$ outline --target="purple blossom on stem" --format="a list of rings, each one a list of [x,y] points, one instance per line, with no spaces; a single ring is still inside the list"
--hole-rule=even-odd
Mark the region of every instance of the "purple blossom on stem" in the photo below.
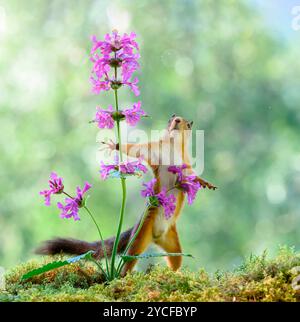
[[[200,183],[196,180],[196,175],[184,175],[183,170],[187,168],[187,164],[184,164],[180,166],[169,166],[168,171],[172,173],[177,174],[177,179],[176,186],[180,189],[184,191],[187,195],[188,200],[188,204],[192,204],[195,198],[198,191],[201,187]]]
[[[80,187],[77,187],[76,192],[76,197],[74,198],[70,198],[72,197],[65,198],[65,205],[59,202],[58,201],[57,206],[61,211],[60,217],[63,218],[72,218],[76,221],[81,219],[80,218],[78,214],[79,208],[83,207],[84,205],[84,195],[91,187],[91,185],[87,182],[86,181],[82,190]]]
[[[121,71],[122,79],[130,79],[133,73],[140,67],[138,62],[137,61],[140,57],[140,55],[138,54],[129,55],[127,54],[119,54],[117,53],[116,57],[117,61],[121,61]]]
[[[183,177],[184,177],[183,170],[187,168],[187,166],[188,165],[184,164],[180,166],[170,166],[168,167],[168,171],[174,174],[177,174],[178,175],[178,179],[176,180],[181,181],[182,181]]]
[[[144,197],[150,197],[155,195],[154,188],[155,185],[157,181],[157,179],[153,178],[153,179],[148,182],[149,183],[145,183],[141,184],[146,188],[143,190],[141,190],[141,195]]]
[[[53,171],[50,175],[50,180],[48,181],[50,189],[46,190],[40,191],[40,195],[43,195],[45,198],[45,204],[46,206],[50,206],[50,199],[52,194],[58,194],[62,193],[64,189],[63,180],[62,178],[58,177],[56,173],[54,172]]]
[[[156,195],[157,197],[159,202],[164,209],[164,212],[166,219],[169,219],[172,215],[174,212],[176,208],[175,201],[176,203],[176,199],[174,195],[172,194],[167,195],[167,191],[165,187],[163,187],[162,191]]]
[[[93,44],[91,52],[91,60],[93,64],[91,81],[93,86],[92,88],[94,93],[98,94],[102,91],[106,91],[111,88],[116,89],[122,85],[128,85],[137,97],[140,94],[137,86],[137,78],[130,82],[131,75],[140,67],[137,60],[141,57],[138,52],[139,48],[135,40],[136,36],[135,33],[119,35],[117,31],[113,31],[112,34],[106,34],[104,40],[99,42],[95,36],[92,37],[92,42]],[[122,81],[115,79],[109,77],[110,69],[121,68]]]
[[[68,219],[74,217],[72,218],[76,221],[81,219],[80,218],[78,214],[79,208],[78,204],[77,203],[74,199],[69,198],[65,198],[65,205],[64,205],[58,201],[57,206],[61,211],[60,217]]]
[[[92,84],[92,90],[95,94],[99,94],[102,91],[107,91],[111,88],[110,84],[110,80],[107,78],[104,79],[106,80],[95,79],[95,78],[91,76],[90,79],[90,80]]]
[[[118,170],[118,166],[116,164],[106,165],[105,165],[102,160],[100,166],[100,174],[102,179],[105,180],[106,180],[109,175],[112,172],[110,171],[114,171]]]
[[[114,127],[114,120],[112,117],[113,107],[111,106],[109,106],[107,110],[103,109],[102,109],[98,107],[97,110],[94,121],[96,122],[99,128],[106,128],[110,129]]]
[[[128,174],[135,174],[137,170],[138,171],[145,173],[147,172],[147,168],[142,164],[142,159],[140,158],[139,160],[135,161],[128,161],[121,164],[120,163],[119,169],[121,173]]]
[[[135,96],[139,96],[140,94],[140,93],[139,89],[137,85],[138,81],[138,78],[137,77],[131,82],[127,80],[123,80],[123,84],[126,85],[128,85],[132,91],[135,95]]]
[[[141,158],[139,158],[138,161],[134,161],[136,162],[135,165],[136,169],[144,173],[146,173],[148,171],[146,167],[146,165],[145,167],[142,163],[143,159]]]
[[[188,204],[192,204],[195,198],[198,191],[201,187],[200,183],[196,181],[195,182],[196,176],[191,175],[189,176],[185,176],[183,181],[180,184],[181,190],[182,188],[184,192],[186,192],[188,200]]]
[[[139,49],[138,45],[134,39],[136,38],[136,34],[132,32],[129,36],[126,32],[123,36],[119,35],[117,31],[113,31],[111,35],[110,34],[106,34],[104,38],[104,41],[98,41],[96,37],[97,36],[92,36],[93,47],[91,52],[93,53],[100,49],[101,53],[104,55],[111,54],[109,53],[120,51],[118,50],[123,49],[123,52],[129,55],[133,53],[133,49],[139,50]]]
[[[147,168],[142,164],[142,158],[140,158],[136,161],[130,161],[124,162],[119,164],[119,161],[117,156],[117,154],[115,159],[114,164],[105,165],[101,160],[100,171],[101,177],[104,181],[107,177],[113,173],[117,174],[130,175],[140,175],[139,171],[140,172],[146,173],[147,172]]]
[[[164,214],[167,220],[171,217],[174,212],[176,208],[175,204],[176,200],[175,196],[172,194],[167,195],[167,190],[164,186],[162,189],[159,193],[155,194],[154,188],[156,183],[157,183],[157,179],[154,178],[147,183],[143,183],[144,188],[146,189],[141,190],[141,194],[143,197],[147,197],[158,202],[158,205],[162,206],[164,210]],[[150,203],[151,205],[151,200]]]
[[[134,103],[132,108],[126,109],[123,111],[122,112],[122,113],[125,117],[127,123],[131,126],[135,126],[139,121],[141,117],[146,115],[145,110],[144,112],[141,108],[141,101],[136,102],[138,103]]]

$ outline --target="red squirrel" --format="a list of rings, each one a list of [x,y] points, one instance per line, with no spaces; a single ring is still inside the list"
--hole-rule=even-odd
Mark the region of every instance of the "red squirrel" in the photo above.
[[[151,169],[156,179],[155,193],[158,193],[163,186],[169,189],[173,188],[176,180],[176,175],[168,171],[168,167],[174,164],[176,158],[176,164],[186,164],[185,174],[189,175],[194,173],[190,164],[190,158],[188,152],[188,144],[191,133],[192,123],[179,116],[172,115],[164,135],[158,141],[141,144],[122,144],[121,147],[111,141],[111,143],[106,143],[106,148],[112,151],[121,149],[123,153],[136,158],[143,157]],[[176,198],[176,208],[174,213],[170,219],[165,218],[162,207],[149,207],[142,226],[135,240],[127,252],[128,255],[138,255],[144,252],[152,242],[168,253],[181,253],[182,251],[176,227],[176,222],[182,210],[185,199],[185,195],[183,191],[176,189],[172,191]],[[47,254],[51,255],[57,253],[82,254],[90,250],[95,251],[94,257],[98,259],[102,258],[104,254],[100,241],[90,243],[73,239],[58,238],[51,240],[45,241],[43,245],[35,251],[39,254]],[[139,224],[139,220],[136,225],[121,234],[120,241],[118,247],[118,254],[123,252]],[[181,267],[182,261],[182,256],[170,256],[166,258],[168,266],[175,271]],[[107,256],[111,255],[115,237],[104,240]],[[122,276],[133,269],[138,260],[133,260],[126,263],[122,272]],[[201,184],[202,188],[217,189],[214,185],[197,176],[197,181]]]

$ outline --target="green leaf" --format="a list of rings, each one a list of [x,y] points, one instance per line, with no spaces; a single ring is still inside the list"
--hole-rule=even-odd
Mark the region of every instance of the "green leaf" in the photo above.
[[[157,197],[155,196],[151,196],[148,198],[150,206],[157,207],[159,206],[159,202]]]
[[[120,255],[125,262],[130,261],[136,259],[142,259],[158,257],[175,256],[182,256],[194,258],[191,254],[177,253],[146,253],[142,255]]]
[[[88,251],[87,253],[74,257],[68,259],[63,261],[55,261],[47,264],[41,267],[28,272],[22,276],[22,280],[25,280],[37,275],[41,274],[60,267],[71,264],[83,259],[86,260],[91,260],[93,251]]]

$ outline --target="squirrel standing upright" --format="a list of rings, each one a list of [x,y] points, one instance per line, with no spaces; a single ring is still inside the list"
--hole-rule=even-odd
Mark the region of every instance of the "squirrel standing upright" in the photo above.
[[[176,175],[168,171],[168,166],[173,165],[176,159],[176,164],[184,164],[188,165],[184,171],[187,175],[194,174],[190,163],[190,159],[188,153],[188,143],[193,122],[190,122],[179,116],[172,115],[167,127],[165,134],[159,141],[141,144],[122,144],[120,148],[118,144],[110,143],[105,143],[110,150],[119,150],[131,157],[143,157],[151,168],[156,179],[155,193],[159,193],[162,187],[173,188],[176,180]],[[181,253],[182,251],[176,227],[176,222],[182,210],[184,204],[185,196],[184,192],[177,189],[171,192],[176,196],[176,208],[174,213],[170,219],[165,218],[162,207],[150,207],[145,217],[144,222],[135,240],[132,244],[128,251],[128,255],[138,255],[144,252],[152,242],[168,253]],[[105,255],[100,241],[90,243],[73,239],[57,238],[58,239],[48,240],[35,251],[39,254],[54,254],[62,252],[72,254],[82,254],[90,250],[95,251],[95,258],[100,259]],[[139,223],[139,221],[135,226],[122,233],[118,247],[118,253],[122,253],[133,235]],[[179,269],[182,263],[182,256],[170,256],[166,258],[168,266],[174,271]],[[104,241],[107,255],[111,255],[115,237],[112,237]],[[133,260],[126,263],[122,272],[123,276],[134,268],[137,260]],[[197,176],[197,181],[201,184],[202,188],[214,189],[215,191],[216,187],[203,179]]]

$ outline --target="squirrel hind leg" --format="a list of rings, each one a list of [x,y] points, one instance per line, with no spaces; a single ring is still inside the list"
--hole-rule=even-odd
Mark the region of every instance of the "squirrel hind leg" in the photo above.
[[[140,255],[146,250],[153,240],[152,234],[153,226],[153,221],[151,217],[151,216],[147,218],[146,218],[144,223],[136,238],[133,243],[129,249],[127,253],[129,255]],[[132,271],[137,262],[137,260],[131,260],[125,264],[122,270],[121,275],[123,278],[128,272]]]
[[[172,225],[166,234],[162,236],[163,237],[155,241],[155,243],[165,251],[168,253],[181,253],[182,251],[178,235],[177,230],[175,225]],[[174,271],[176,271],[181,267],[182,263],[182,256],[167,256],[166,259],[167,265]]]

